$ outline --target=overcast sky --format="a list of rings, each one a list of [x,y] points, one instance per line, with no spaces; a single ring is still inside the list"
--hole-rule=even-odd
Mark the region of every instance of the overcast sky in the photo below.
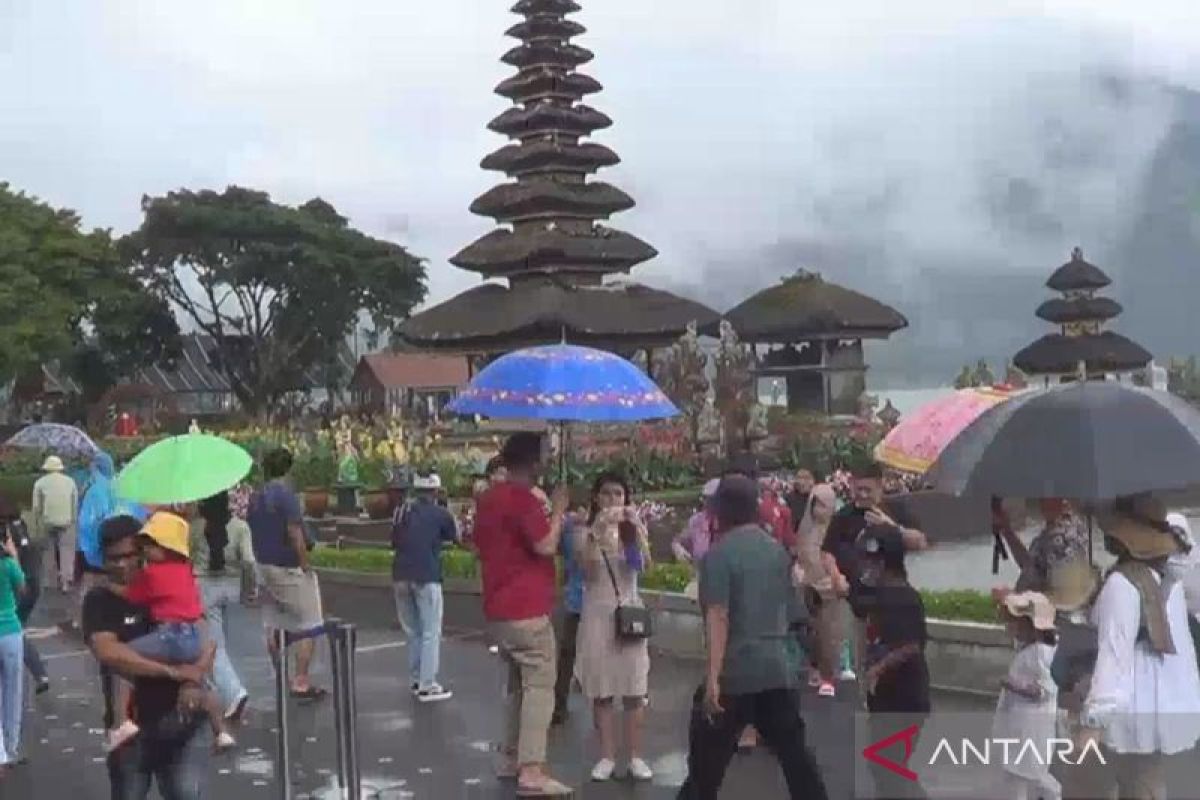
[[[1083,130],[1120,127],[1103,159],[1108,166],[1081,185],[1050,187],[1044,193],[1066,230],[1048,247],[1042,238],[1015,259],[1041,275],[1065,258],[1071,243],[1105,236],[1170,120],[1152,96],[1138,101],[1134,115],[1108,116],[1076,89],[1080,75],[1108,71],[1200,86],[1200,15],[1194,0],[1061,0],[996,2],[861,0],[821,3],[792,0],[580,0],[588,33],[578,41],[598,55],[585,69],[606,86],[591,102],[617,124],[596,137],[619,152],[625,163],[603,175],[636,197],[640,206],[615,222],[658,246],[661,256],[634,273],[642,281],[686,288],[735,272],[738,287],[768,286],[783,270],[778,249],[823,227],[845,233],[886,227],[897,248],[943,246],[951,252],[1013,249],[979,214],[976,179],[981,170],[1008,176],[1035,171],[1042,112],[1055,107]],[[491,227],[465,210],[472,199],[500,179],[477,168],[480,158],[503,143],[484,126],[506,106],[491,88],[512,71],[497,60],[512,43],[501,34],[517,18],[506,12],[512,0],[204,0],[0,0],[0,179],[81,214],[87,224],[125,231],[137,225],[139,197],[180,187],[217,189],[235,183],[267,190],[278,200],[295,204],[320,194],[366,231],[402,242],[429,261],[431,300],[441,300],[478,280],[446,264],[447,257]],[[908,281],[902,259],[891,263],[895,282]],[[835,277],[855,286],[853,269]]]

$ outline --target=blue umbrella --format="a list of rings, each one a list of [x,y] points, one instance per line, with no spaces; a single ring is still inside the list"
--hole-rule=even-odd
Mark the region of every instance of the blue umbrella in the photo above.
[[[85,432],[75,427],[56,423],[39,423],[26,426],[4,443],[8,447],[55,453],[60,456],[90,458],[100,450]]]
[[[448,407],[457,414],[513,419],[537,419],[560,422],[633,422],[677,416],[679,411],[653,381],[637,366],[612,353],[573,345],[562,344],[529,348],[505,355],[481,371]]]

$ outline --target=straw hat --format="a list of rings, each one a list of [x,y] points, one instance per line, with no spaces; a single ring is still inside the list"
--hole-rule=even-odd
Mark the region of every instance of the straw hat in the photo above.
[[[1179,538],[1172,532],[1166,507],[1161,500],[1148,493],[1118,499],[1113,508],[1099,516],[1099,521],[1104,533],[1122,543],[1134,558],[1140,560],[1153,560],[1167,557],[1178,552],[1181,546]]]
[[[60,457],[56,455],[50,455],[45,460],[42,467],[42,471],[47,472],[60,472],[64,471],[64,465]]]
[[[186,519],[171,513],[159,511],[153,514],[144,525],[140,534],[150,539],[163,548],[185,557],[190,557],[189,544],[189,525]]]
[[[1049,586],[1046,595],[1055,608],[1066,613],[1078,611],[1087,606],[1095,595],[1100,583],[1099,571],[1092,565],[1086,557],[1071,560],[1051,570],[1049,577]]]
[[[1048,598],[1043,594],[1035,592],[1009,593],[1002,602],[1009,615],[1019,618],[1029,618],[1036,630],[1043,631],[1055,630],[1055,609]]]

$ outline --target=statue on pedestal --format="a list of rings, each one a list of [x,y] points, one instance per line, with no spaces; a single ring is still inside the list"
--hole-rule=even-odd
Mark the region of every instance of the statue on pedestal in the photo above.
[[[338,459],[337,482],[337,512],[342,515],[355,515],[358,510],[358,490],[360,486],[358,456],[353,441],[353,433],[348,416],[342,416],[335,429],[334,438]]]

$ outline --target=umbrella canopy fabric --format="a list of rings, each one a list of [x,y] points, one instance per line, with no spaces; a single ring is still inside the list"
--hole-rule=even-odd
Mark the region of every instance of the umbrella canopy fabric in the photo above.
[[[4,444],[8,447],[56,453],[63,456],[89,458],[99,452],[99,448],[85,432],[76,427],[55,423],[38,423],[27,426],[18,432]]]
[[[925,478],[936,490],[954,494],[1033,498],[1060,497],[1094,503],[1146,491],[1165,491],[1200,484],[1200,410],[1169,393],[1115,383],[1088,381],[1023,394],[987,410],[947,446]]]
[[[470,384],[449,406],[453,413],[512,419],[538,419],[561,422],[630,422],[671,417],[680,412],[651,379],[635,365],[612,353],[585,347],[563,344],[530,348],[505,355],[481,371]]]
[[[163,505],[193,502],[207,498],[233,487],[249,473],[253,463],[251,456],[241,447],[222,438],[204,434],[188,434],[162,440],[144,450],[127,465],[118,476],[115,489],[117,495],[126,500],[151,505]]]
[[[925,404],[901,420],[876,447],[874,454],[876,460],[890,467],[914,474],[923,474],[931,467],[944,448],[973,421],[990,408],[1013,397],[1014,391],[1005,386],[963,389]]]

